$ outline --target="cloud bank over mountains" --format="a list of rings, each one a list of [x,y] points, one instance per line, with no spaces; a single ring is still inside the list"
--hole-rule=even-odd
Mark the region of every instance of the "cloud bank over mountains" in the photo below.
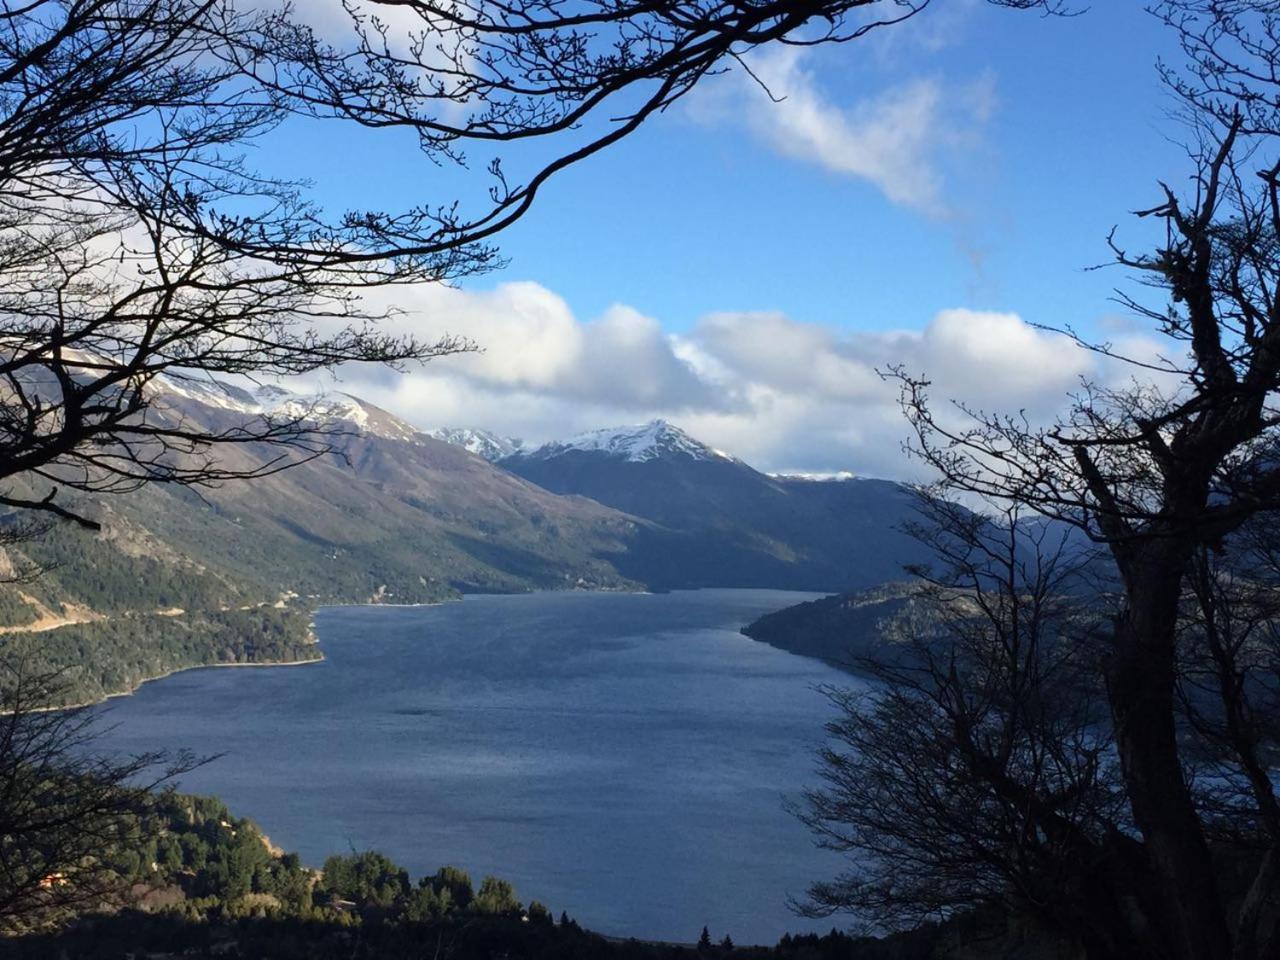
[[[849,470],[864,475],[900,478],[919,476],[900,448],[906,434],[895,387],[876,372],[895,364],[933,381],[932,394],[940,404],[951,399],[988,410],[1024,411],[1035,420],[1052,418],[1084,378],[1112,382],[1130,374],[1056,333],[1037,329],[1017,314],[955,309],[942,310],[918,328],[848,333],[772,312],[716,313],[678,334],[664,332],[658,320],[621,304],[590,320],[577,317],[562,297],[534,282],[510,282],[482,292],[431,286],[398,291],[395,303],[404,313],[393,325],[427,335],[446,331],[470,336],[483,352],[443,359],[401,374],[381,369],[348,369],[337,388],[356,393],[423,428],[466,424],[539,443],[595,428],[664,417],[703,441],[767,470],[818,472]],[[1153,358],[1155,343],[1134,337],[1121,346],[1132,355]]]

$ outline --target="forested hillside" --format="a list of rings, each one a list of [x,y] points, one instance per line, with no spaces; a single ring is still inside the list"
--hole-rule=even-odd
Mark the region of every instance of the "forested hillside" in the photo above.
[[[843,934],[784,936],[776,946],[735,945],[730,934],[690,931],[687,944],[615,940],[583,928],[567,914],[533,900],[522,902],[511,883],[490,875],[475,883],[465,870],[449,865],[418,879],[387,857],[374,851],[336,853],[317,868],[274,846],[253,821],[235,816],[219,799],[168,793],[109,824],[101,854],[114,881],[97,906],[76,911],[79,921],[60,931],[7,938],[6,956],[28,960],[63,957],[103,960],[142,955],[153,958],[225,956],[279,960],[345,960],[354,956],[374,960],[417,960],[425,955],[471,960],[511,957],[581,960],[911,960],[931,958],[938,944],[971,940],[973,923],[968,917],[943,929],[932,925],[910,934],[881,939]]]
[[[515,592],[539,589],[664,589],[709,586],[836,589],[891,580],[920,550],[896,528],[912,512],[911,500],[900,485],[871,481],[829,482],[769,477],[704,446],[668,424],[648,425],[661,455],[636,457],[635,451],[555,449],[494,464],[458,445],[438,440],[354,397],[296,398],[276,387],[253,393],[216,383],[200,390],[159,381],[158,411],[213,433],[230,431],[275,404],[303,405],[330,434],[328,451],[280,472],[272,468],[280,448],[249,443],[221,453],[230,470],[266,474],[253,481],[200,488],[160,487],[99,499],[85,496],[67,502],[102,527],[94,532],[66,522],[8,550],[4,562],[18,582],[0,583],[0,630],[43,666],[67,666],[77,701],[134,689],[143,680],[185,667],[229,663],[293,662],[319,656],[308,629],[310,611],[324,603],[430,603],[472,592]]]
[[[882,662],[895,660],[905,640],[921,635],[908,627],[920,628],[927,611],[920,599],[918,584],[899,582],[863,591],[850,591],[795,605],[764,615],[741,629],[744,635],[787,651],[824,660],[836,667],[855,673],[859,672],[858,660],[870,657]]]
[[[635,588],[600,557],[616,550],[634,522],[591,502],[553,496],[455,447],[424,437],[380,411],[353,402],[337,411],[360,420],[340,420],[333,452],[254,482],[199,490],[156,487],[99,501],[84,496],[74,504],[102,527],[97,532],[58,522],[37,537],[6,548],[4,563],[12,582],[0,583],[0,626],[7,643],[42,665],[68,667],[71,696],[78,702],[132,689],[145,679],[190,666],[231,663],[290,662],[318,657],[309,628],[311,611],[320,603],[433,603],[470,591],[502,592],[570,587]],[[209,418],[210,429],[224,429],[243,414],[174,394],[172,416]],[[279,454],[277,449],[249,445],[231,452],[249,470]]]

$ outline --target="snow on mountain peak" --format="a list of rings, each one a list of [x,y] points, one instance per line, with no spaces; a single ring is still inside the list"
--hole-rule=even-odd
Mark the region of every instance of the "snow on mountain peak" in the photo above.
[[[768,474],[774,479],[785,481],[833,482],[843,482],[864,479],[851,471],[834,471],[832,472],[785,472]]]
[[[404,421],[352,395],[341,393],[298,394],[278,385],[264,384],[248,389],[218,380],[170,375],[166,374],[152,380],[150,387],[159,398],[179,398],[206,406],[254,417],[268,415],[303,418],[324,425],[339,423],[350,426],[359,432],[397,440],[414,441],[421,433]]]
[[[482,429],[459,427],[442,427],[426,431],[427,435],[452,445],[458,446],[491,462],[494,462],[523,451],[523,440],[501,436]]]
[[[413,443],[425,436],[458,446],[494,463],[513,456],[547,459],[573,451],[596,452],[631,462],[644,462],[672,456],[683,456],[695,460],[737,462],[735,457],[700,442],[666,420],[656,419],[643,424],[593,430],[530,450],[522,441],[475,428],[443,427],[421,432],[406,422],[354,396],[340,392],[305,395],[271,383],[248,388],[213,379],[167,374],[154,377],[149,388],[160,401],[192,402],[208,407],[253,416],[271,415],[303,418],[322,424],[345,423],[359,432]]]
[[[560,442],[548,443],[528,455],[545,459],[573,451],[598,452],[632,462],[643,462],[673,455],[684,455],[696,460],[735,460],[731,456],[701,443],[665,420],[657,419],[644,424],[588,431]]]

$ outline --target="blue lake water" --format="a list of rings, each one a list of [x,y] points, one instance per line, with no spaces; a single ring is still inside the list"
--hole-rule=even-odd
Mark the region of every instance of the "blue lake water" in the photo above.
[[[224,756],[184,778],[183,789],[222,796],[236,813],[256,819],[275,842],[318,866],[330,853],[376,847],[418,875],[448,863],[510,879],[523,900],[537,899],[611,935],[691,941],[706,923],[717,939],[728,932],[737,942],[773,942],[782,932],[814,928],[788,910],[785,898],[839,869],[838,857],[815,848],[806,831],[783,808],[783,799],[815,781],[813,752],[832,709],[814,685],[854,681],[820,662],[791,655],[743,637],[737,629],[757,616],[813,595],[760,590],[705,590],[661,595],[570,593],[472,597],[437,607],[328,607],[315,616],[325,662],[298,667],[190,671],[153,683],[107,707],[109,748],[134,751],[183,747]]]

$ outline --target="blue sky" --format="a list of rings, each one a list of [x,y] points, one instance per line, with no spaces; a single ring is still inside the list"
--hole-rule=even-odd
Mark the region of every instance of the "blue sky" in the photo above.
[[[466,283],[459,295],[428,291],[400,298],[417,329],[473,333],[491,352],[486,361],[449,361],[403,379],[352,373],[348,386],[426,426],[460,421],[541,439],[588,427],[663,415],[767,468],[909,474],[896,450],[900,424],[867,373],[887,362],[931,363],[925,372],[958,398],[1052,410],[1073,379],[1100,373],[1058,340],[1035,339],[1024,324],[1071,325],[1094,337],[1137,336],[1109,296],[1123,274],[1084,269],[1107,259],[1105,236],[1114,223],[1136,247],[1150,233],[1127,213],[1153,200],[1156,178],[1179,182],[1189,171],[1154,65],[1158,55],[1177,60],[1169,33],[1134,0],[1113,0],[1067,20],[997,9],[977,0],[937,0],[925,14],[865,41],[823,48],[762,50],[752,64],[784,102],[773,105],[741,72],[716,79],[632,137],[554,179],[529,215],[499,239],[509,267]],[[326,204],[436,201],[480,181],[426,165],[403,138],[359,135],[334,145],[330,130],[294,129],[280,138],[284,162],[314,178]],[[1017,383],[1035,357],[1047,357],[1043,392],[991,391],[991,381]]]
[[[1070,20],[1052,19],[960,3],[967,14],[946,16],[947,47],[932,53],[923,39],[893,37],[894,47],[852,44],[815,51],[810,58],[821,89],[831,104],[851,110],[864,98],[920,78],[953,88],[990,78],[995,102],[988,122],[974,125],[972,145],[940,149],[932,159],[942,173],[953,216],[931,216],[888,200],[874,184],[771,149],[732,123],[701,125],[685,110],[666,115],[638,136],[562,177],[531,216],[503,240],[512,275],[544,281],[589,316],[620,299],[679,328],[709,311],[775,309],[812,321],[856,328],[920,324],[943,305],[1044,312],[1049,322],[1087,322],[1104,310],[1115,275],[1086,275],[1081,268],[1106,260],[1105,232],[1153,195],[1153,178],[1179,172],[1179,158],[1164,137],[1178,131],[1161,116],[1168,106],[1152,65],[1164,35],[1137,2],[1122,1]],[[924,33],[935,10],[895,30],[902,34]]]

